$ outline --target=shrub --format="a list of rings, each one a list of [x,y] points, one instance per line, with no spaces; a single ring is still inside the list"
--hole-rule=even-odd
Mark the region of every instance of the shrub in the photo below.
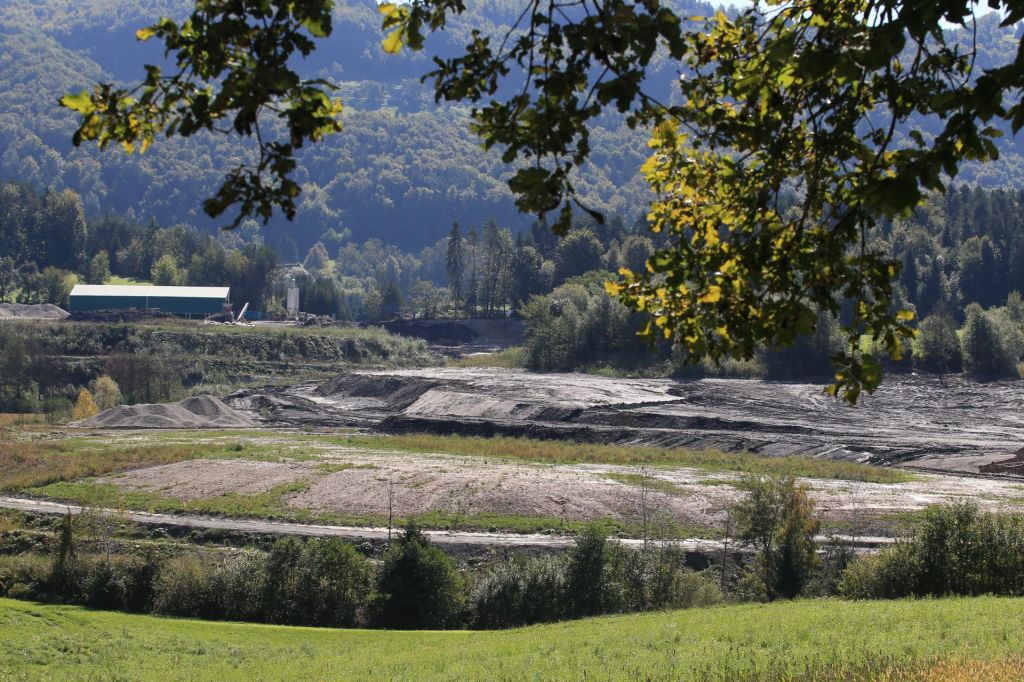
[[[196,555],[184,555],[170,559],[163,563],[155,581],[153,593],[153,611],[157,614],[217,619],[221,616],[219,597],[213,589],[212,575],[215,568],[208,561],[201,561]]]
[[[981,379],[992,379],[1014,375],[1018,357],[1014,357],[1002,338],[996,325],[978,304],[973,303],[966,308],[966,318],[961,337],[961,350],[964,369],[973,377]]]
[[[839,593],[845,597],[857,599],[892,599],[910,595],[916,592],[917,576],[919,572],[918,558],[911,545],[902,543],[877,554],[858,557],[852,561],[843,574],[838,586]]]
[[[933,507],[926,510],[923,521],[909,541],[883,551],[874,557],[860,558],[852,563],[840,583],[840,593],[850,598],[888,598],[914,596],[977,595],[983,594],[1024,595],[1024,518],[1014,515],[981,513],[976,505],[967,502],[947,507]]]
[[[266,562],[267,572],[264,586],[268,617],[272,622],[322,626],[351,627],[362,621],[370,585],[370,573],[368,561],[349,544],[336,539],[314,539],[303,542],[295,538],[283,538],[276,541]]]
[[[46,556],[37,554],[24,554],[0,557],[0,596],[23,599],[34,599],[43,600],[47,598],[49,591],[51,567],[51,562]]]
[[[465,601],[463,580],[451,559],[439,549],[431,545],[425,536],[414,526],[409,526],[398,540],[390,545],[384,554],[371,607],[373,625],[397,629],[441,629],[457,627],[462,622]]]
[[[111,557],[81,563],[81,601],[90,607],[102,609],[113,609],[140,612],[149,610],[153,596],[153,586],[157,571],[156,561],[151,557],[140,557],[117,555]],[[80,601],[72,597],[71,601]]]
[[[525,560],[516,558],[501,562],[492,567],[474,584],[471,596],[473,615],[473,628],[506,628],[542,622],[551,622],[561,617],[564,609],[566,562],[563,558],[543,557]]]
[[[93,386],[94,399],[99,410],[105,410],[110,409],[122,403],[122,397],[120,389],[115,381],[108,376],[104,375],[96,379]]]
[[[269,621],[264,602],[267,579],[267,555],[261,552],[242,552],[229,557],[220,563],[210,577],[213,584],[210,591],[215,595],[218,617],[230,620],[255,621]]]
[[[644,611],[677,608],[688,608],[713,604],[721,602],[721,593],[715,581],[688,568],[685,561],[685,552],[670,545],[645,547],[638,550],[629,549],[620,545],[610,544],[608,554],[606,608],[620,612]]]
[[[90,392],[86,389],[82,388],[79,393],[72,412],[73,419],[78,420],[82,420],[94,416],[100,411],[94,400]]]
[[[610,594],[608,580],[605,570],[608,558],[607,553],[608,544],[606,534],[596,526],[590,526],[581,533],[569,554],[569,559],[566,571],[566,587],[565,602],[567,615],[574,617],[595,615],[605,612],[611,605],[612,600]]]

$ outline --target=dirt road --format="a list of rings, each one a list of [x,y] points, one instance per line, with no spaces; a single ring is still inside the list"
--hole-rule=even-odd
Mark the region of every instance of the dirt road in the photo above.
[[[373,528],[308,524],[189,515],[177,515],[90,508],[89,512],[123,517],[140,524],[188,528],[224,530],[273,535],[293,535],[315,537],[336,537],[352,541],[386,542],[396,531],[390,531],[386,528]],[[423,530],[433,543],[453,548],[476,548],[489,547],[534,548],[560,550],[570,547],[573,541],[572,537],[561,535],[494,533],[429,530]],[[14,497],[0,497],[0,508],[32,513],[58,515],[83,513],[83,508],[78,505]],[[819,542],[841,541],[862,548],[873,548],[893,542],[892,538],[865,536],[838,536],[818,537]],[[722,541],[701,539],[682,539],[670,541],[674,545],[686,551],[708,553],[722,550],[725,545]],[[644,541],[635,539],[621,539],[626,546],[639,546]]]

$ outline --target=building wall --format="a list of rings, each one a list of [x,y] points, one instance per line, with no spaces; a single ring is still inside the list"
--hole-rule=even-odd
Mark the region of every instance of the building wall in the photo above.
[[[163,297],[93,296],[70,296],[70,311],[90,311],[108,309],[154,308],[166,313],[179,314],[205,315],[219,313],[224,309],[225,300],[218,298],[199,298],[189,297],[185,298]]]

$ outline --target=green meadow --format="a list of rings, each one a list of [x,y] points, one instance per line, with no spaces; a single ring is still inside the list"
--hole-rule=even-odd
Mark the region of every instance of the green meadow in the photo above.
[[[504,631],[417,632],[317,629],[157,618],[0,599],[0,679],[27,680],[710,680],[877,679],[1021,679],[1020,625],[1024,620],[1024,599],[985,598],[876,602],[809,600],[764,605],[752,604],[639,615],[605,617]]]

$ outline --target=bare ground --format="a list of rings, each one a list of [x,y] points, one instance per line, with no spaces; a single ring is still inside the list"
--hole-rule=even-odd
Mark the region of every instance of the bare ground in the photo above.
[[[650,468],[610,465],[543,465],[441,455],[420,455],[320,444],[306,452],[304,461],[257,462],[239,459],[195,460],[134,470],[99,480],[129,490],[150,492],[172,498],[194,500],[226,494],[250,495],[265,492],[286,483],[308,481],[307,488],[284,498],[292,508],[345,515],[387,515],[389,488],[397,516],[418,515],[437,512],[469,516],[488,514],[552,518],[573,521],[612,519],[635,523],[640,519],[642,491],[647,487],[648,511],[684,525],[722,528],[727,510],[741,497],[737,475],[684,468]],[[930,506],[968,498],[989,509],[1024,511],[1024,486],[1010,481],[970,477],[924,474],[915,482],[892,484],[806,479],[823,519],[834,527],[871,532],[887,531],[885,520]],[[663,482],[659,491],[630,480],[613,480],[617,476],[648,476]]]
[[[519,435],[618,444],[642,444],[752,452],[766,457],[792,454],[976,474],[980,465],[1007,458],[1024,444],[1024,384],[1017,382],[974,383],[954,376],[943,385],[934,377],[890,376],[874,395],[863,397],[855,408],[825,396],[821,385],[744,380],[712,379],[685,381],[662,379],[622,379],[573,374],[539,374],[495,368],[430,368],[426,369],[351,373],[319,385],[242,391],[225,400],[265,425],[360,425],[386,432],[415,432]]]

